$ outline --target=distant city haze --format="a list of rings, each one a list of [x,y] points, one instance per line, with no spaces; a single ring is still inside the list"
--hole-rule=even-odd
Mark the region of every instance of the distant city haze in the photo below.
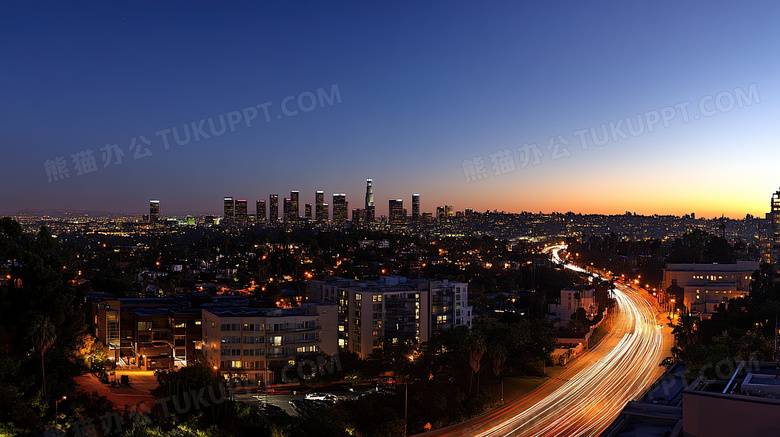
[[[344,193],[351,209],[365,206],[366,178],[372,178],[376,216],[387,215],[389,199],[402,199],[410,215],[413,193],[421,193],[421,210],[428,213],[445,204],[476,211],[671,214],[737,218],[768,213],[770,195],[780,187],[777,122],[780,118],[780,28],[776,25],[780,4],[769,2],[724,5],[648,3],[568,4],[426,2],[382,4],[179,4],[94,3],[87,7],[50,3],[35,9],[19,2],[0,6],[0,26],[3,30],[0,106],[0,213],[9,214],[25,209],[148,213],[149,199],[160,199],[160,214],[220,213],[224,196],[247,200],[252,214],[255,201],[278,193],[282,200],[293,190],[300,191],[300,213],[320,189],[329,204],[334,193]]]

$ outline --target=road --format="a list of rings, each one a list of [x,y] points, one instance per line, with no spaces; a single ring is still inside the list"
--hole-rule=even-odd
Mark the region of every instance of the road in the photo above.
[[[137,375],[131,376],[131,386],[111,387],[104,384],[97,379],[94,375],[88,373],[75,378],[77,389],[89,393],[96,392],[98,395],[107,397],[114,405],[115,409],[122,411],[126,408],[135,410],[138,403],[143,403],[148,407],[140,411],[147,411],[155,405],[155,397],[151,395],[150,391],[157,386],[156,379],[152,374],[151,377],[152,383],[148,376],[140,377]]]
[[[289,416],[297,416],[299,415],[288,402],[295,399],[305,399],[305,394],[273,394],[267,395],[257,392],[234,394],[234,400],[255,406],[259,403],[266,403],[282,408]],[[366,386],[364,387],[355,387],[353,392],[346,387],[324,387],[316,389],[317,392],[335,395],[340,400],[356,399],[359,395],[366,393],[376,393],[372,386]]]
[[[658,365],[665,355],[664,338],[663,318],[658,308],[648,301],[646,292],[618,283],[613,295],[617,302],[612,331],[597,346],[580,357],[564,372],[555,379],[549,381],[531,393],[487,415],[450,427],[435,431],[425,435],[512,436],[597,436],[615,419],[627,402],[636,398],[650,386],[664,370]],[[552,248],[554,261],[561,262],[556,253],[562,247]],[[581,272],[585,271],[567,263],[566,268]]]

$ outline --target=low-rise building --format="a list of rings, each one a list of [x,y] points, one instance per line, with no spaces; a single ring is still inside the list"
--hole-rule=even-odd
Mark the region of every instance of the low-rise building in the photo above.
[[[214,296],[203,293],[191,293],[163,298],[119,298],[109,293],[94,293],[86,296],[87,308],[90,325],[96,337],[103,345],[109,359],[120,365],[135,365],[148,370],[169,369],[188,365],[189,361],[199,353],[202,343],[201,308],[255,308],[269,306],[273,303],[251,299],[241,296]]]
[[[249,308],[210,308],[202,310],[203,344],[203,351],[206,361],[225,376],[263,384],[278,382],[275,372],[280,370],[288,363],[299,357],[319,353],[331,355],[337,352],[337,315],[336,304],[306,303],[299,308],[287,309],[277,308],[271,309]]]
[[[594,288],[576,287],[571,288],[563,288],[560,293],[560,299],[559,303],[553,304],[549,304],[549,313],[556,318],[563,320],[570,320],[579,308],[584,308],[587,317],[593,319],[598,311],[598,304],[596,298],[596,292]]]
[[[662,289],[666,291],[667,287],[676,286],[683,289],[684,299],[683,303],[687,312],[700,315],[705,318],[711,316],[715,311],[717,306],[726,302],[730,299],[748,296],[753,273],[759,268],[759,261],[738,261],[734,264],[668,264],[663,271],[663,278]]]

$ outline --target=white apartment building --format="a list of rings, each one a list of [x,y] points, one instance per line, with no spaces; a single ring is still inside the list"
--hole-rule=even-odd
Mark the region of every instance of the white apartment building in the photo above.
[[[596,294],[594,288],[563,288],[560,293],[560,302],[556,304],[549,304],[549,312],[556,318],[563,320],[570,320],[573,314],[580,308],[584,309],[588,318],[594,318],[598,310],[598,305],[596,301]]]

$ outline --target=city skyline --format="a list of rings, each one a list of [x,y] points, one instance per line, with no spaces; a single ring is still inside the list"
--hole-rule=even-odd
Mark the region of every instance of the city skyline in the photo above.
[[[780,3],[770,0],[748,2],[469,2],[461,0],[417,2],[1,2],[0,183],[0,379],[7,388],[0,397],[0,435],[39,435],[358,436],[655,436],[659,437],[762,436],[779,429],[780,401],[780,183],[777,121],[780,117]]]
[[[303,16],[290,5],[205,5],[184,11],[175,6],[95,5],[88,14],[52,3],[44,12],[7,4],[0,20],[11,43],[0,49],[7,62],[0,78],[11,85],[2,91],[4,128],[0,132],[5,158],[0,165],[1,183],[18,188],[3,193],[0,212],[11,213],[24,209],[137,210],[151,198],[165,198],[170,212],[218,211],[212,200],[230,192],[252,200],[264,193],[287,193],[292,186],[306,194],[317,189],[343,194],[362,205],[363,188],[354,174],[371,174],[377,185],[377,215],[387,215],[386,200],[423,190],[429,206],[450,203],[485,210],[601,213],[686,214],[738,217],[767,211],[766,195],[778,187],[771,163],[780,158],[772,125],[779,115],[777,60],[765,54],[775,52],[780,38],[772,20],[780,6],[763,1],[748,8],[728,4],[708,9],[699,4],[667,6],[650,4],[554,5],[483,5],[437,3],[409,6],[356,5],[348,9],[311,3]],[[466,163],[481,158],[485,177],[475,178]],[[512,170],[497,161],[507,149],[514,162]],[[542,154],[525,162],[526,145]],[[291,29],[303,29],[292,38],[280,38]]]
[[[457,211],[496,212],[515,214],[526,212],[547,214],[570,213],[589,215],[621,215],[627,212],[648,216],[685,216],[691,214],[704,219],[718,219],[722,217],[738,220],[748,215],[758,218],[763,218],[774,209],[774,201],[769,201],[766,208],[757,212],[731,216],[725,213],[709,215],[683,209],[678,213],[641,212],[634,210],[617,210],[609,212],[589,211],[588,212],[570,209],[543,211],[527,210],[508,211],[494,208],[479,209],[466,204],[456,205],[449,203],[431,204],[422,207],[420,193],[413,193],[406,196],[410,201],[406,216],[412,218],[423,213],[431,213],[435,215],[438,209],[447,210],[448,214]],[[0,214],[13,215],[31,211],[46,213],[61,211],[75,212],[80,211],[101,214],[143,214],[156,215],[161,218],[166,216],[203,215],[225,216],[231,218],[236,216],[235,208],[238,202],[243,202],[247,213],[251,216],[247,204],[253,199],[250,195],[243,199],[233,196],[223,196],[222,207],[203,210],[188,209],[173,211],[165,211],[166,200],[157,198],[145,200],[145,207],[139,209],[129,208],[116,210],[63,208],[59,209],[41,208],[29,208],[17,211],[1,212]],[[325,190],[315,190],[315,194],[310,199],[308,196],[300,197],[300,190],[292,190],[290,195],[296,195],[299,203],[312,209],[312,220],[319,221],[320,214],[314,209],[319,205],[324,205],[323,213],[327,212],[329,203],[323,203]],[[255,212],[261,203],[267,220],[273,220],[271,216],[273,208],[277,205],[279,221],[283,221],[285,216],[284,210],[278,207],[278,193],[269,193],[264,196],[270,199],[270,204],[263,198],[255,198]],[[376,218],[383,217],[390,217],[390,206],[385,210],[376,214]],[[334,192],[332,196],[343,197],[349,203],[349,196],[344,192]],[[291,205],[290,215],[294,215],[292,197],[282,198]],[[404,198],[391,196],[381,200],[389,201],[404,200]],[[299,205],[297,218],[304,218],[305,214]],[[228,214],[228,200],[234,209]],[[373,198],[372,182],[369,182],[371,197]],[[352,221],[349,209],[347,221]],[[359,209],[364,215],[366,209]],[[773,193],[778,193],[777,188]]]

